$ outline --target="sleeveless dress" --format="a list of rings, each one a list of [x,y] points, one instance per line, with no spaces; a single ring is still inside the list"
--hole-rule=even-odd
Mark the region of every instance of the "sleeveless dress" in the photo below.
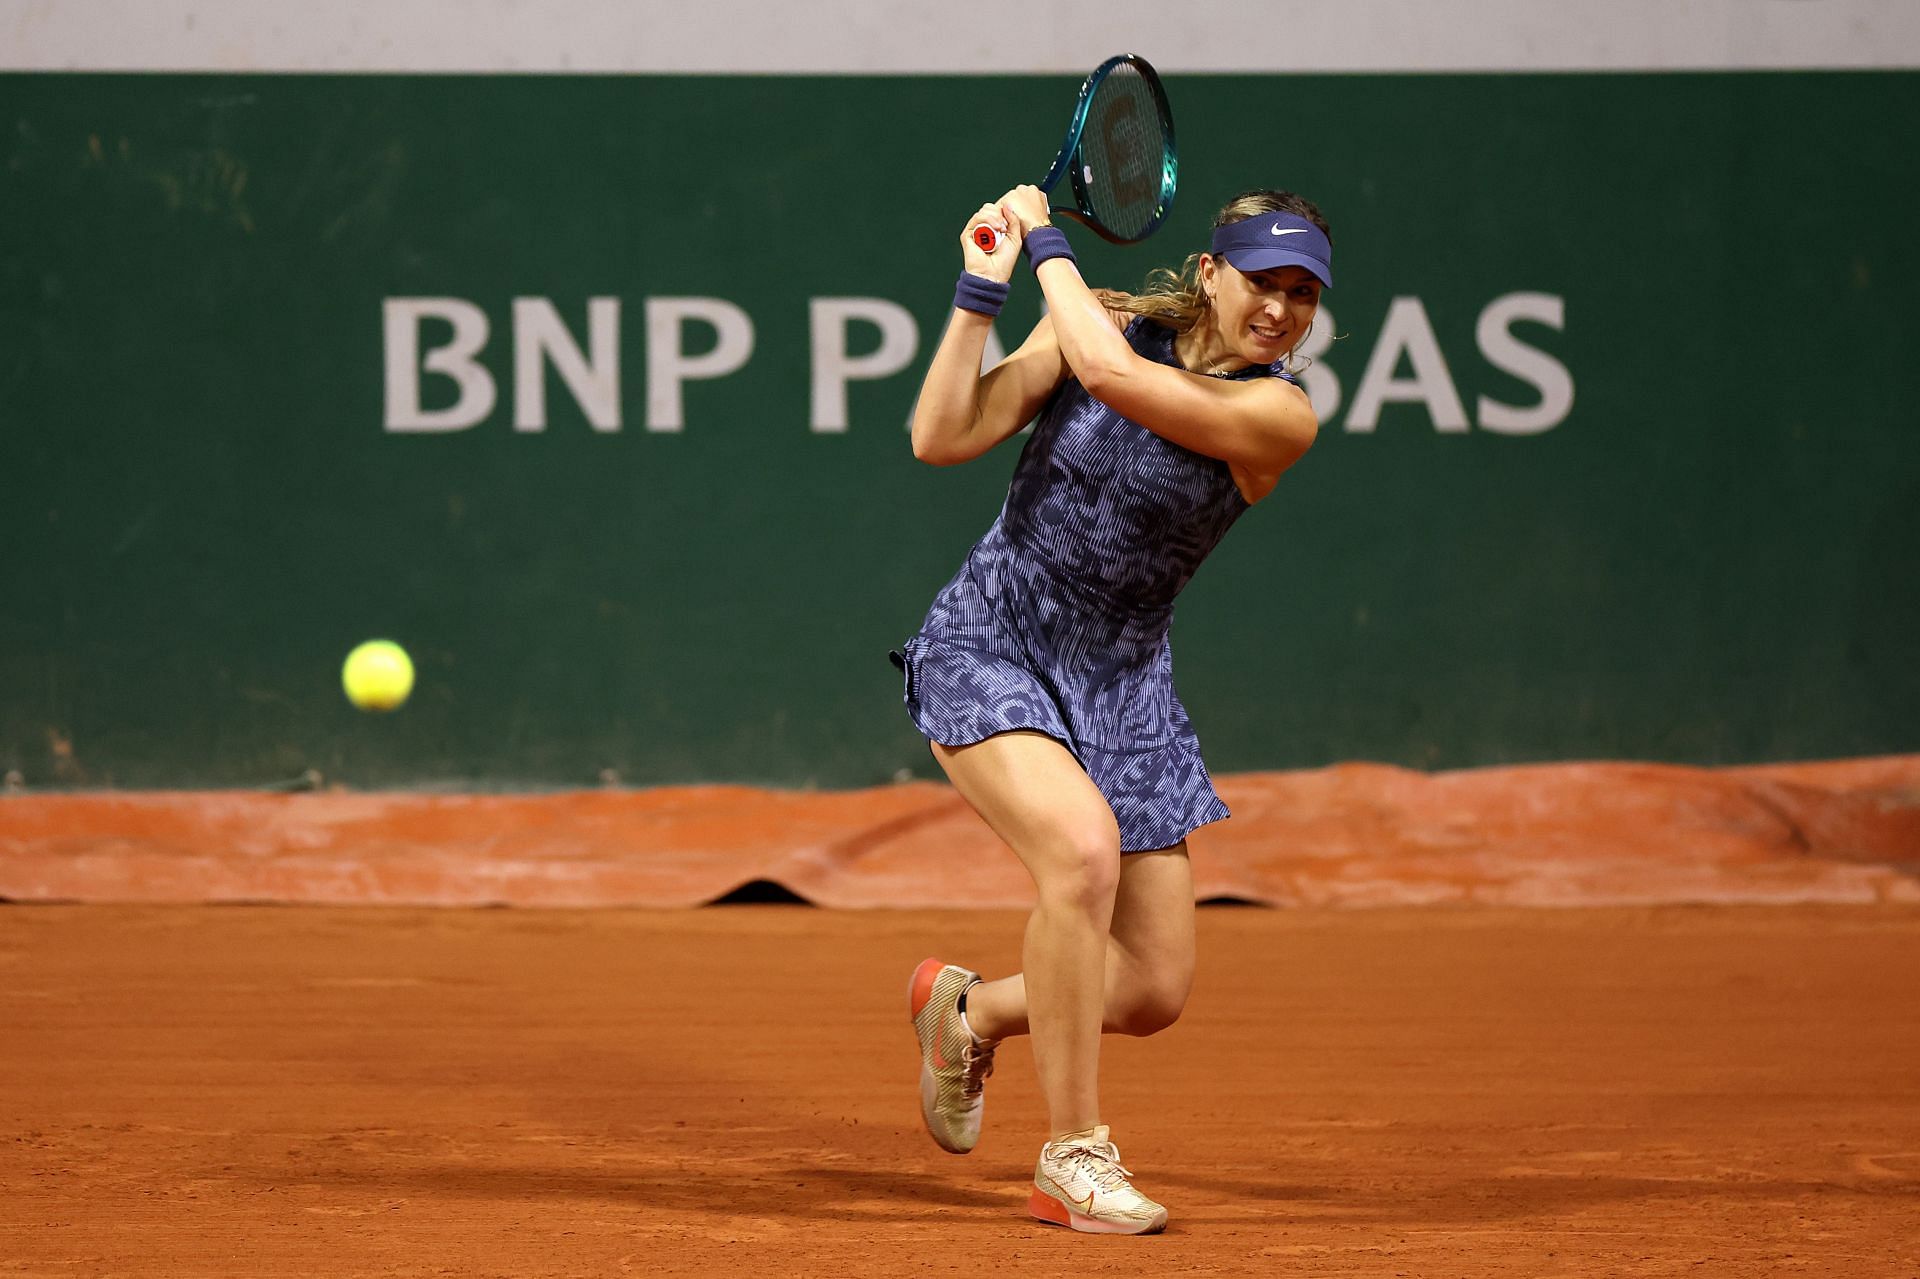
[[[888,656],[904,674],[906,708],[919,731],[933,741],[959,747],[1017,728],[1047,733],[1072,752],[1108,802],[1119,825],[1123,853],[1171,847],[1197,827],[1230,815],[1213,788],[1187,715],[1174,690],[1169,635],[1176,596],[1247,505],[1226,464],[1167,441],[1093,398],[1070,376],[1045,406],[1019,459],[1002,512],[935,599],[919,632]],[[1130,347],[1146,359],[1177,367],[1173,329],[1137,316],[1125,332]],[[1233,378],[1287,377],[1279,363],[1241,370]]]

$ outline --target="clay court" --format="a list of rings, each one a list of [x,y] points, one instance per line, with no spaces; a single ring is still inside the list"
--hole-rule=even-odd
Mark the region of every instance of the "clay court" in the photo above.
[[[928,952],[998,975],[1016,970],[1029,886],[1011,854],[948,787],[921,784],[810,794],[709,787],[510,796],[200,793],[20,795],[1,800],[0,1047],[0,1274],[208,1276],[1061,1273],[1479,1276],[1808,1275],[1911,1279],[1920,1272],[1920,911],[1920,756],[1734,769],[1569,765],[1432,774],[1362,765],[1221,779],[1237,817],[1193,837],[1196,892],[1200,908],[1197,985],[1182,1022],[1152,1039],[1105,1039],[1103,1111],[1129,1164],[1173,1212],[1163,1237],[1072,1236],[1029,1220],[1025,1194],[1046,1122],[1025,1042],[1001,1052],[981,1146],[966,1158],[942,1154],[921,1130],[905,978]]]
[[[1174,1211],[1163,1237],[1090,1239],[1030,1223],[1023,1202],[1042,1114],[1024,1044],[1002,1053],[981,1148],[965,1159],[941,1154],[919,1129],[903,976],[935,942],[993,973],[1016,963],[1021,916],[1008,912],[848,912],[760,905],[678,912],[229,907],[14,906],[0,916],[0,1092],[9,1139],[0,1151],[0,1273],[26,1275],[454,1275],[1058,1273],[1565,1276],[1702,1274],[1897,1277],[1920,1275],[1920,906],[1893,905],[1631,909],[1201,910],[1198,987],[1183,1023],[1153,1040],[1107,1039],[1106,1108],[1130,1164]]]

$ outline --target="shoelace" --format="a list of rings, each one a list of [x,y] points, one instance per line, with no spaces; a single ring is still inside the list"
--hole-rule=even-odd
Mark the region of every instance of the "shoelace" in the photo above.
[[[962,1095],[970,1100],[982,1094],[985,1080],[993,1073],[994,1054],[997,1042],[977,1045],[970,1043],[963,1049],[963,1060],[966,1070],[962,1083]]]
[[[1059,1157],[1085,1168],[1097,1189],[1110,1191],[1125,1183],[1133,1174],[1120,1163],[1116,1144],[1109,1142],[1101,1145],[1074,1144],[1062,1147],[1049,1143],[1048,1148]]]

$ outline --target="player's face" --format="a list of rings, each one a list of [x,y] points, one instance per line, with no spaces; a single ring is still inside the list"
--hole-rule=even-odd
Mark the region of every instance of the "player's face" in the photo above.
[[[1305,268],[1291,265],[1245,274],[1223,259],[1214,259],[1211,280],[1215,315],[1222,336],[1235,351],[1254,365],[1274,362],[1292,350],[1304,336],[1317,310],[1322,284]]]

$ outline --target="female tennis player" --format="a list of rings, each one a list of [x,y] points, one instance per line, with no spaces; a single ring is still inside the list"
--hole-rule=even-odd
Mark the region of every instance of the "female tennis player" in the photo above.
[[[1216,218],[1209,247],[1133,296],[1090,290],[1039,188],[1021,185],[974,214],[961,238],[964,264],[950,321],[924,381],[911,430],[915,456],[939,466],[975,459],[1038,417],[999,517],[935,599],[920,631],[891,657],[904,673],[906,707],[955,787],[1025,864],[1038,888],[1018,974],[991,981],[935,958],[922,962],[910,981],[910,1009],[922,1054],[922,1113],[936,1143],[959,1154],[975,1146],[996,1043],[1028,1031],[1051,1122],[1028,1205],[1035,1218],[1085,1232],[1146,1233],[1164,1229],[1167,1211],[1133,1187],[1098,1108],[1098,1057],[1102,1031],[1146,1036],[1169,1026],[1184,1008],[1194,968],[1194,899],[1185,839],[1194,828],[1226,816],[1172,682],[1169,634],[1175,597],[1226,531],[1313,444],[1318,424],[1308,398],[1285,369],[1331,281],[1331,231],[1315,206],[1290,192],[1256,191],[1233,200]],[[1017,351],[982,375],[983,347],[1017,264],[1022,249],[1045,296],[1048,312]],[[988,254],[972,238],[982,224],[1006,237]]]

